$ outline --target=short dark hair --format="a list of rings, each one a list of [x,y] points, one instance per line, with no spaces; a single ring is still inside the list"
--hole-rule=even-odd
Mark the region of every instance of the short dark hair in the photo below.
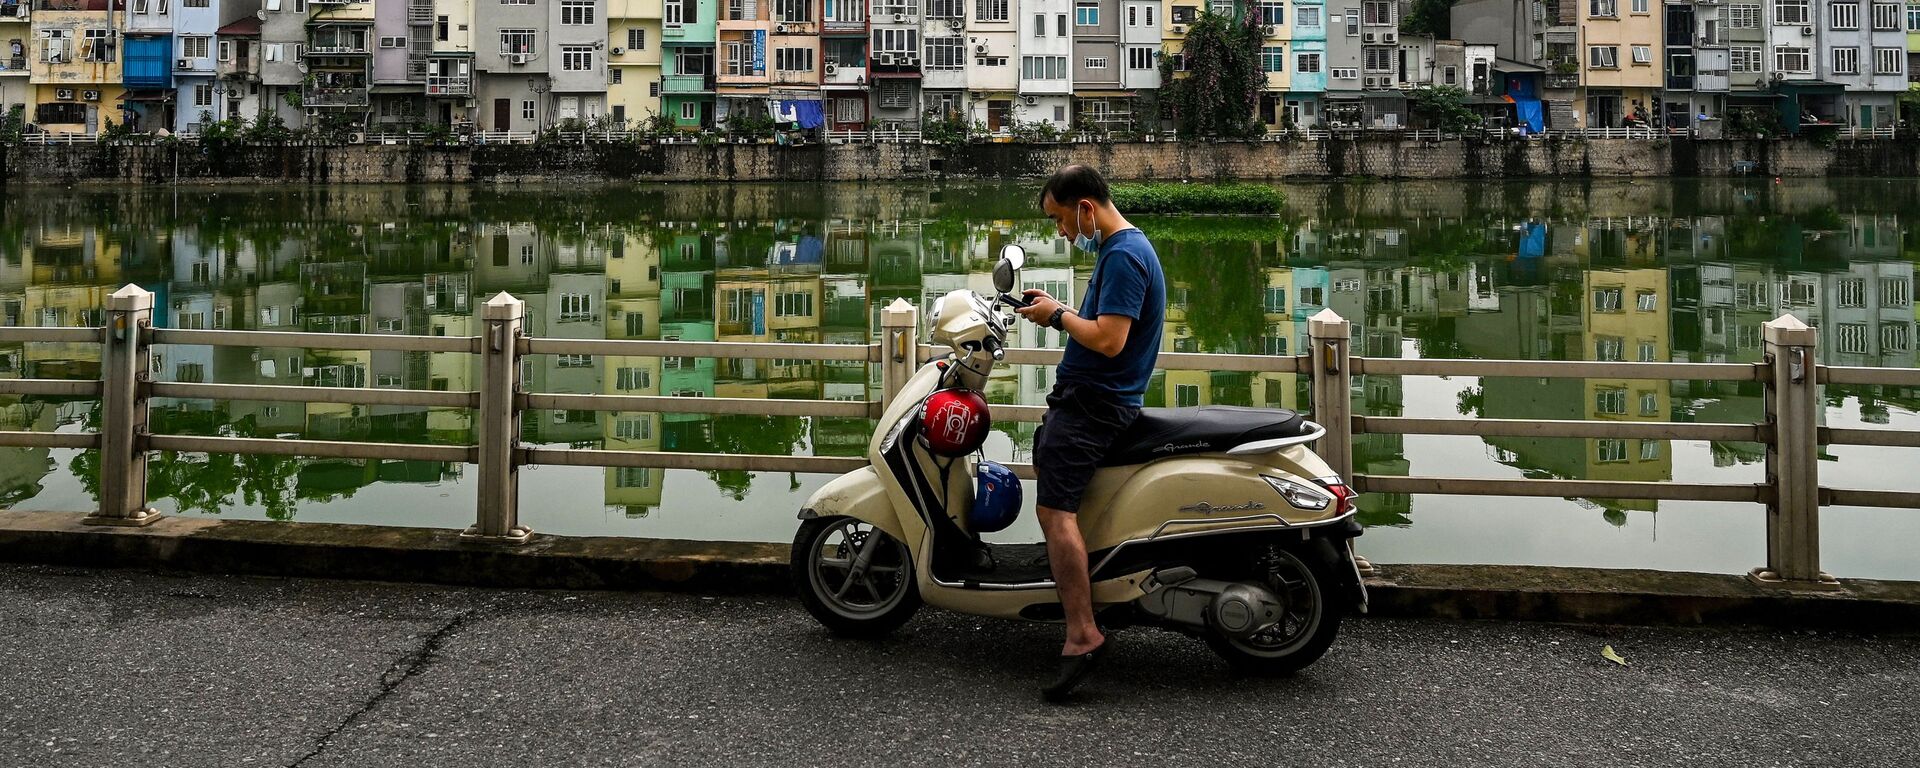
[[[1041,190],[1039,202],[1041,206],[1050,195],[1058,205],[1071,206],[1084,199],[1090,199],[1099,204],[1107,204],[1111,199],[1109,185],[1099,172],[1086,165],[1074,164],[1063,167],[1051,175]]]

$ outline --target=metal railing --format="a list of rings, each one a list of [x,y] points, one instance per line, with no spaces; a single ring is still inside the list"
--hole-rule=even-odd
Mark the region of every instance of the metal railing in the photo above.
[[[520,443],[521,414],[530,409],[856,418],[877,418],[922,363],[938,352],[915,341],[920,335],[918,310],[902,299],[883,309],[878,344],[747,343],[529,338],[523,334],[525,303],[502,292],[480,307],[482,334],[470,338],[150,328],[153,295],[131,284],[110,296],[105,328],[0,328],[0,343],[102,343],[101,380],[0,380],[0,395],[101,398],[100,432],[84,434],[0,431],[0,446],[101,449],[100,507],[87,518],[93,524],[140,525],[155,519],[144,488],[147,451],[162,450],[478,463],[477,522],[463,535],[481,541],[525,542],[532,532],[518,521],[518,468],[535,465],[842,473],[868,465],[859,457],[717,454],[535,447]],[[1815,365],[1817,332],[1789,315],[1763,325],[1763,361],[1752,364],[1371,358],[1351,355],[1352,325],[1328,309],[1309,319],[1306,355],[1163,353],[1156,363],[1162,369],[1302,374],[1308,378],[1312,415],[1327,430],[1316,449],[1361,492],[1743,502],[1766,505],[1767,563],[1752,574],[1757,582],[1815,586],[1837,583],[1819,568],[1819,508],[1823,505],[1920,508],[1920,492],[1821,487],[1818,446],[1836,444],[1920,447],[1920,430],[1821,427],[1819,384],[1920,387],[1920,370]],[[1671,380],[1758,383],[1766,390],[1764,418],[1756,424],[1365,416],[1353,414],[1352,376],[1371,375]],[[1765,444],[1765,480],[1754,484],[1567,479],[1505,479],[1355,474],[1353,438],[1363,434],[1734,441]],[[802,400],[522,392],[521,359],[533,355],[584,355],[836,361],[880,366],[880,401]],[[457,391],[159,382],[145,380],[153,344],[168,344],[478,354],[482,373],[478,390]],[[147,403],[152,397],[306,402],[471,409],[477,412],[477,444],[463,446],[148,434]],[[1008,349],[1006,364],[1052,365],[1063,355],[1058,349]],[[996,405],[993,414],[1000,421],[1035,422],[1046,412],[1041,406]],[[1031,465],[1012,465],[1023,476],[1032,477]]]

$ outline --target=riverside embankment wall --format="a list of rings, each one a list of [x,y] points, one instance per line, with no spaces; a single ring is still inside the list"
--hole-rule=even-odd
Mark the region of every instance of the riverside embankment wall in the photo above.
[[[897,143],[793,146],[722,144],[541,144],[445,147],[403,145],[259,146],[214,150],[198,145],[20,145],[0,147],[0,184],[48,184],[152,182],[415,183],[507,183],[597,180],[636,181],[878,181],[941,178],[1003,178],[1041,175],[1069,162],[1089,163],[1120,179],[1258,180],[1369,177],[1404,179],[1582,177],[1696,177],[1747,173],[1791,177],[1849,176],[1920,177],[1920,141],[1840,141],[1825,147],[1804,141],[1573,139],[1483,142],[1381,139],[1268,142],[1020,144],[991,143],[948,146]]]

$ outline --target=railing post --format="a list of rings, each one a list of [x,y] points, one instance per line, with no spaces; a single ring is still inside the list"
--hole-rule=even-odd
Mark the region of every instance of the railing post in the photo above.
[[[100,424],[100,449],[99,508],[82,521],[94,525],[143,526],[162,516],[146,504],[147,454],[141,440],[148,428],[148,400],[139,388],[148,377],[150,352],[145,336],[151,322],[153,294],[130,283],[110,296],[102,352],[102,416]]]
[[[477,513],[476,524],[461,535],[464,539],[515,544],[530,541],[532,530],[518,521],[518,452],[520,441],[520,422],[517,403],[520,388],[518,342],[522,334],[525,303],[503,291],[482,305],[481,363],[482,369],[479,412]]]
[[[897,298],[881,312],[881,352],[883,408],[891,406],[895,396],[918,369],[918,309],[904,298]]]
[[[1349,355],[1351,324],[1330,309],[1324,309],[1309,319],[1309,366],[1313,420],[1326,429],[1326,436],[1321,439],[1317,452],[1349,483],[1353,483],[1351,373]]]
[[[1766,479],[1773,493],[1766,520],[1767,566],[1753,570],[1750,577],[1758,583],[1824,587],[1837,586],[1838,582],[1819,568],[1819,541],[1818,418],[1822,407],[1818,391],[1816,360],[1817,331],[1789,314],[1763,325],[1763,353],[1769,367],[1764,412],[1775,433],[1766,453]]]

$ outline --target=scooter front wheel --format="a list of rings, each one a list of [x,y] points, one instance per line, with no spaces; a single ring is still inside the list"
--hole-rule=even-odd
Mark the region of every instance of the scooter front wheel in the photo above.
[[[850,517],[838,516],[806,520],[796,535],[792,548],[791,575],[802,605],[823,625],[842,636],[873,638],[886,635],[905,623],[922,604],[914,577],[911,554],[904,544],[873,525]]]
[[[1317,661],[1332,646],[1343,612],[1333,594],[1338,588],[1334,573],[1335,556],[1322,541],[1299,547],[1272,545],[1262,558],[1260,579],[1284,601],[1283,617],[1275,626],[1246,638],[1232,637],[1212,628],[1204,635],[1209,647],[1240,672],[1266,676],[1291,674]]]

